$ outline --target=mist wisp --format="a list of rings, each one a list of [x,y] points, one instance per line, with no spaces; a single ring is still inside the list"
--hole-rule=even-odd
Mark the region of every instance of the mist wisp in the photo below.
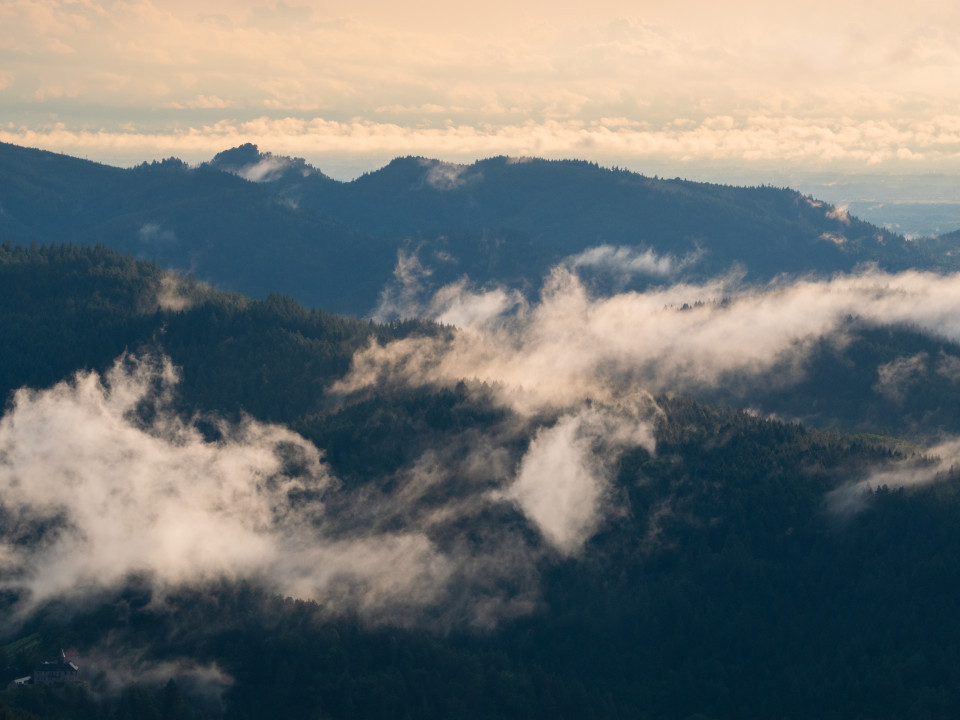
[[[778,367],[785,383],[801,379],[808,354],[819,339],[830,338],[842,346],[850,318],[877,325],[907,325],[952,341],[960,341],[960,275],[909,272],[890,274],[875,270],[825,279],[780,280],[761,287],[743,285],[736,274],[700,284],[680,284],[605,297],[593,297],[574,271],[558,266],[545,281],[539,301],[533,304],[503,289],[474,290],[465,280],[443,288],[429,304],[414,308],[436,320],[462,323],[453,340],[413,337],[382,345],[375,342],[355,356],[350,374],[333,387],[334,392],[348,393],[390,382],[412,385],[447,384],[465,377],[503,386],[502,402],[524,413],[546,406],[570,407],[588,398],[609,401],[640,388],[650,392],[699,390],[721,387],[733,373],[749,377]],[[880,381],[896,379],[891,369],[885,369]]]
[[[85,371],[46,390],[19,390],[0,424],[0,510],[6,529],[0,541],[0,588],[19,593],[18,618],[50,599],[94,593],[123,584],[134,573],[160,590],[220,579],[253,579],[282,594],[315,600],[331,613],[352,612],[372,623],[412,624],[425,621],[486,626],[528,611],[537,604],[539,563],[551,556],[576,554],[603,518],[610,467],[599,460],[631,442],[652,443],[647,415],[614,407],[575,411],[542,428],[525,453],[517,439],[537,432],[537,428],[510,420],[486,433],[467,432],[399,473],[389,493],[373,486],[344,490],[315,446],[288,429],[246,418],[234,424],[214,417],[183,418],[172,410],[179,375],[168,359],[121,357],[104,376]],[[569,460],[571,469],[562,488],[549,487],[553,468]],[[628,436],[606,436],[605,429],[626,420],[632,425]],[[479,522],[483,513],[505,519],[503,525]],[[454,494],[446,489],[454,478],[461,489]],[[469,531],[485,536],[482,543],[471,541]],[[201,428],[216,427],[215,440]]]

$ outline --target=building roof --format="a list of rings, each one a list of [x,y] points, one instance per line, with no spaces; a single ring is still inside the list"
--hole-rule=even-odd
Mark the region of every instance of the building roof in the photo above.
[[[34,673],[43,672],[78,672],[78,667],[71,662],[43,662],[35,667]]]

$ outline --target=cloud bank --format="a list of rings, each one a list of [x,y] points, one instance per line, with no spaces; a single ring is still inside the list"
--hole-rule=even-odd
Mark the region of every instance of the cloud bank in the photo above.
[[[325,115],[267,115],[169,124],[162,129],[135,122],[126,127],[96,126],[48,120],[33,124],[12,121],[0,126],[0,141],[130,165],[174,155],[190,162],[203,162],[226,148],[252,142],[277,154],[301,157],[328,173],[348,179],[379,167],[396,156],[425,155],[463,163],[498,155],[588,159],[650,173],[681,175],[697,169],[754,167],[768,175],[785,169],[854,172],[886,170],[909,173],[924,169],[951,172],[960,154],[960,116],[947,111],[925,118],[854,119],[829,115],[778,115],[759,112],[744,116],[712,116],[700,119],[679,117],[636,125],[608,124],[610,117],[587,122],[564,117],[476,124],[467,119],[454,122],[424,122],[411,126],[402,122],[362,116],[343,119]],[[450,174],[436,173],[436,183],[452,183]],[[356,169],[344,176],[335,169],[340,163]]]
[[[826,498],[826,506],[831,513],[841,517],[847,517],[861,512],[869,505],[871,493],[881,487],[892,489],[907,488],[931,483],[951,477],[956,478],[960,469],[960,439],[953,438],[922,451],[918,451],[901,460],[876,468],[865,477],[845,484],[829,493]]]
[[[248,419],[236,425],[217,422],[218,440],[206,440],[197,425],[177,418],[167,407],[177,377],[169,363],[124,358],[103,378],[89,372],[44,391],[18,390],[11,409],[0,422],[0,495],[9,529],[0,548],[5,588],[28,588],[30,604],[79,590],[116,585],[132,572],[150,572],[160,584],[177,584],[219,577],[266,577],[281,590],[328,601],[349,600],[363,608],[383,605],[402,595],[404,602],[445,578],[451,570],[424,536],[416,533],[386,533],[370,538],[324,537],[325,495],[337,488],[316,448],[289,430]],[[328,595],[340,583],[339,599]]]
[[[613,276],[624,284],[636,275],[653,277],[668,278],[696,262],[700,255],[693,253],[680,259],[670,255],[659,255],[651,249],[640,250],[632,247],[600,245],[585,250],[567,259],[566,264],[576,270],[589,269],[598,270]]]
[[[0,519],[5,530],[0,540],[0,588],[20,593],[19,617],[49,599],[101,591],[123,583],[132,573],[146,578],[160,590],[222,578],[255,580],[282,594],[317,600],[330,612],[353,611],[368,621],[407,624],[425,621],[488,626],[536,606],[539,564],[551,557],[575,554],[604,519],[611,459],[632,443],[652,446],[651,413],[617,406],[575,410],[533,425],[509,420],[482,434],[472,430],[427,453],[413,466],[370,486],[346,491],[331,474],[318,449],[291,430],[249,419],[233,424],[211,417],[184,419],[171,410],[178,374],[168,361],[123,356],[104,377],[87,371],[44,391],[19,390],[0,424]],[[608,437],[605,429],[628,422],[630,434]],[[562,487],[552,485],[556,467],[569,468]],[[491,513],[502,516],[504,524],[480,520]],[[536,436],[525,451],[523,437]]]
[[[956,156],[957,9],[941,1],[908,7],[888,3],[863,9],[811,2],[800,6],[718,8],[706,2],[637,5],[620,0],[560,7],[542,2],[486,5],[482,12],[421,0],[419,12],[362,1],[340,11],[310,3],[211,2],[199,13],[194,4],[175,0],[161,4],[52,0],[13,0],[0,4],[1,47],[7,60],[0,75],[0,91],[11,111],[3,140],[77,153],[116,156],[122,146],[139,148],[130,162],[173,154],[199,160],[244,141],[315,162],[349,138],[348,153],[423,154],[461,160],[491,154],[571,155],[619,163],[665,153],[674,166],[726,158],[753,165],[759,159],[821,167],[825,161],[929,163]],[[272,135],[253,131],[260,118],[274,125]],[[51,116],[65,125],[49,127]]]
[[[516,480],[502,496],[516,501],[551,543],[563,553],[572,554],[591,536],[608,509],[603,507],[608,501],[610,467],[624,448],[643,447],[652,452],[656,449],[652,421],[656,410],[651,398],[641,398],[647,402],[637,402],[618,408],[619,412],[587,406],[564,416],[552,427],[541,429],[534,438],[520,465]]]
[[[333,388],[344,393],[392,382],[408,384],[449,384],[461,378],[474,378],[503,388],[502,401],[521,412],[530,413],[545,407],[572,407],[588,398],[611,403],[627,388],[641,387],[652,392],[709,389],[722,385],[733,374],[757,374],[781,367],[784,383],[799,377],[806,354],[821,337],[843,343],[845,326],[852,317],[874,324],[905,324],[954,341],[960,340],[960,276],[910,272],[893,275],[873,270],[822,280],[778,281],[762,287],[746,287],[734,275],[702,284],[681,284],[606,297],[592,297],[573,271],[558,267],[545,282],[539,302],[528,303],[501,290],[476,291],[461,281],[436,295],[432,304],[416,307],[433,311],[435,318],[450,318],[449,308],[485,308],[484,312],[458,313],[465,323],[453,339],[408,338],[383,345],[374,343],[354,357],[351,373]],[[909,368],[881,370],[881,383],[892,383]]]

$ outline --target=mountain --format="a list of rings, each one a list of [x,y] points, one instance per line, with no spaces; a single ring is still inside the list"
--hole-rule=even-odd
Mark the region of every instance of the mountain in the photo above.
[[[262,298],[274,291],[286,292],[331,310],[346,312],[368,307],[389,277],[395,257],[392,248],[384,248],[375,240],[308,210],[296,210],[283,203],[260,186],[204,165],[193,169],[174,159],[127,169],[117,169],[54,154],[3,145],[0,152],[0,238],[22,243],[71,243],[81,245],[101,244],[146,259],[154,259],[165,267],[194,272],[197,277]]]
[[[836,209],[784,188],[737,188],[685,181],[653,178],[576,161],[512,160],[501,156],[462,167],[422,158],[402,158],[349,184],[304,190],[302,201],[336,216],[340,220],[378,234],[423,236],[428,242],[443,234],[471,234],[476,244],[486,232],[488,242],[511,243],[511,234],[534,247],[543,245],[553,262],[598,245],[641,247],[682,258],[699,251],[704,253],[698,273],[710,275],[741,262],[752,277],[767,278],[782,272],[843,270],[868,259],[892,264],[912,256],[902,239],[844,215]],[[364,209],[376,206],[376,214]]]
[[[820,431],[671,392],[638,392],[570,398],[528,409],[522,392],[466,376],[416,384],[401,372],[411,365],[434,370],[462,332],[420,321],[379,325],[308,309],[281,294],[258,300],[223,292],[103,247],[0,245],[0,379],[7,404],[0,426],[0,683],[30,674],[37,663],[74,646],[86,686],[34,686],[0,691],[0,718],[254,718],[289,715],[330,718],[668,718],[951,717],[960,705],[960,629],[953,619],[960,596],[960,482],[946,447],[927,449],[887,436]],[[919,330],[860,320],[842,328],[847,344],[829,341],[812,354],[810,384],[770,386],[762,374],[752,397],[799,406],[819,383],[816,411],[840,425],[857,420],[850,408],[891,399],[876,391],[877,367],[926,353],[930,373],[905,376],[919,387],[945,379],[936,369],[960,347]],[[956,388],[944,381],[914,405],[908,388],[858,421],[894,412],[893,431],[921,423],[920,406],[937,407],[926,430],[955,431]],[[364,361],[378,348],[398,353],[393,375]],[[343,378],[370,375],[375,382],[350,389]],[[398,355],[406,347],[433,354]]]
[[[389,282],[406,282],[421,301],[442,285],[466,276],[477,285],[502,284],[533,295],[551,266],[573,262],[599,293],[669,281],[702,279],[737,268],[749,280],[764,281],[782,273],[835,273],[869,262],[890,270],[913,268],[944,270],[955,268],[958,256],[951,250],[908,241],[795,191],[770,187],[733,187],[649,177],[577,161],[493,158],[465,166],[421,158],[402,158],[351,182],[337,182],[298,159],[275,156],[249,144],[227,151],[194,169],[174,159],[122,169],[5,144],[0,146],[0,238],[17,242],[98,244],[185,271],[217,286],[261,298],[274,291],[288,294],[306,305],[354,315],[372,314]],[[415,261],[416,277],[392,275],[400,251]]]
[[[323,387],[347,372],[353,353],[373,339],[384,341],[400,338],[412,332],[431,333],[440,331],[433,324],[410,321],[383,326],[305,308],[288,297],[274,294],[261,301],[212,289],[188,277],[167,274],[157,263],[139,261],[103,247],[58,246],[25,248],[5,244],[0,247],[0,340],[7,349],[0,364],[0,397],[7,399],[18,387],[48,387],[80,370],[104,373],[123,352],[163,352],[182,369],[181,389],[189,407],[233,415],[247,411],[262,419],[291,421],[324,408]]]

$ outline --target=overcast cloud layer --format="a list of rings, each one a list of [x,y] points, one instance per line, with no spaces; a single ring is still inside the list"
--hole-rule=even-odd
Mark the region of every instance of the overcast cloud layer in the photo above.
[[[559,6],[539,0],[466,6],[424,0],[399,5],[367,0],[346,6],[324,2],[166,2],[98,0],[11,0],[0,4],[1,102],[6,112],[0,139],[122,163],[172,155],[200,161],[227,147],[251,140],[272,152],[306,157],[322,167],[329,161],[377,164],[402,153],[461,160],[497,154],[583,157],[638,168],[665,166],[679,170],[718,163],[763,167],[835,168],[956,169],[960,150],[960,85],[960,9],[945,0],[905,4],[895,2],[772,4],[751,0],[722,4],[693,0],[674,4],[615,0]]]

